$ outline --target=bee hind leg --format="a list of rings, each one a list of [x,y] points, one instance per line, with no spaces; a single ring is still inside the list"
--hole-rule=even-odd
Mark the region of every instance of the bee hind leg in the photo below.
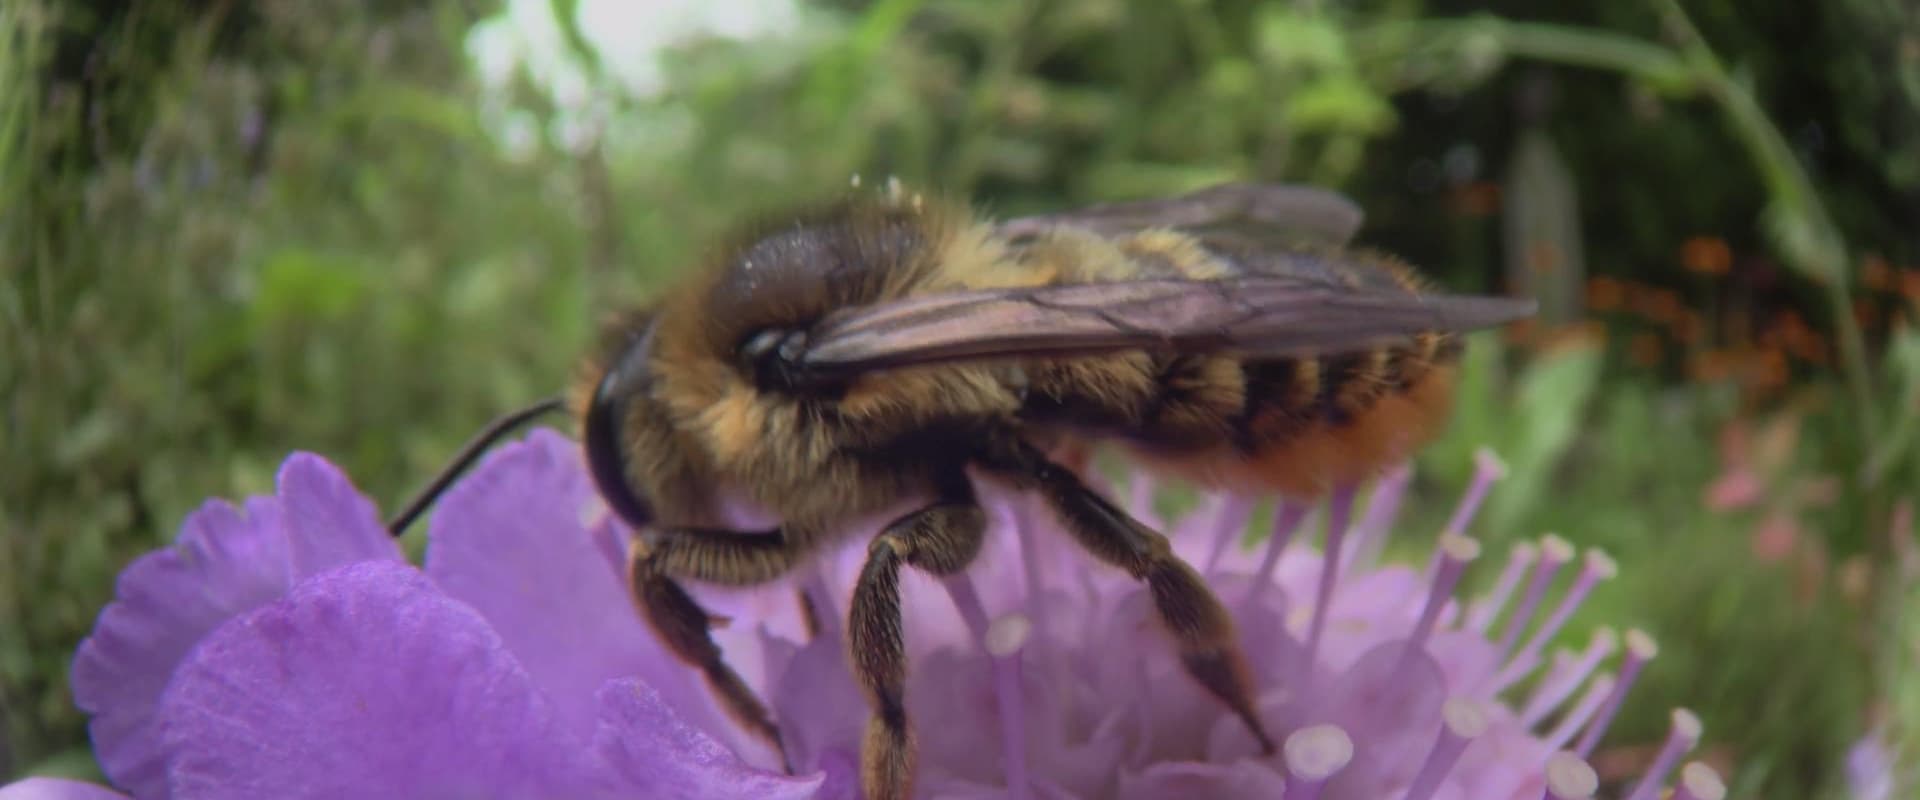
[[[1100,560],[1120,568],[1147,584],[1158,616],[1176,641],[1184,668],[1243,721],[1266,754],[1276,749],[1255,709],[1251,676],[1232,620],[1224,606],[1193,569],[1176,556],[1164,535],[1142,524],[1089,487],[1071,471],[1049,460],[1046,455],[1022,440],[1010,439],[991,443],[978,459],[981,465],[1020,488],[1038,491],[1079,545]]]
[[[778,730],[763,702],[726,662],[710,633],[712,617],[673,577],[736,585],[768,582],[786,571],[795,557],[777,534],[704,531],[690,532],[667,531],[647,538],[636,537],[629,553],[629,581],[641,615],[664,644],[681,660],[700,669],[730,717],[781,751],[783,762],[788,758]],[[788,773],[794,765],[786,763]]]
[[[983,510],[971,501],[940,503],[912,512],[890,523],[870,544],[868,557],[855,588],[849,619],[850,649],[854,670],[873,710],[862,746],[862,786],[868,800],[904,800],[910,796],[916,767],[916,747],[904,704],[906,665],[899,592],[899,567],[903,563],[940,577],[957,573],[971,562],[980,549],[986,521]]]

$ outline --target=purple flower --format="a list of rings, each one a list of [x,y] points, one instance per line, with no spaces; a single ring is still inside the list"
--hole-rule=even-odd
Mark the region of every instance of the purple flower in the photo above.
[[[424,570],[405,565],[366,501],[324,460],[297,454],[283,467],[276,496],[205,507],[186,521],[178,545],[135,562],[75,660],[73,685],[112,783],[135,797],[523,797],[854,798],[866,706],[847,669],[841,632],[865,546],[859,540],[778,585],[735,591],[691,587],[727,624],[717,634],[729,659],[773,709],[797,778],[779,772],[780,758],[723,715],[694,671],[668,656],[637,617],[621,580],[625,536],[593,494],[572,442],[545,430],[497,451],[444,498],[432,522]],[[1644,633],[1600,630],[1582,650],[1548,650],[1574,610],[1615,565],[1553,537],[1515,547],[1488,596],[1464,603],[1453,590],[1480,547],[1464,533],[1500,468],[1489,456],[1424,568],[1377,563],[1409,474],[1386,475],[1351,526],[1352,492],[1339,492],[1321,513],[1283,504],[1263,545],[1240,547],[1254,501],[1222,494],[1172,522],[1151,513],[1152,483],[1128,486],[1133,513],[1165,529],[1235,614],[1280,753],[1264,758],[1245,728],[1190,680],[1157,630],[1144,588],[1082,555],[1026,498],[986,495],[998,521],[978,564],[963,577],[940,582],[911,572],[901,580],[910,667],[907,697],[921,747],[919,795],[940,798],[1160,798],[1184,793],[1221,798],[1588,798],[1596,781],[1586,762],[1655,647]],[[1683,710],[1649,774],[1621,796],[1653,799],[1701,734],[1698,719]],[[117,797],[96,786],[33,779],[0,789],[0,799]],[[1713,771],[1695,763],[1682,768],[1675,798],[1718,798]],[[809,636],[797,613],[796,591],[810,594],[821,628]],[[1316,516],[1330,532],[1317,550],[1304,541]]]
[[[1873,730],[1859,739],[1849,748],[1846,759],[1846,775],[1850,800],[1891,800],[1898,795],[1902,771],[1897,764],[1894,749],[1889,743],[1884,727]]]
[[[451,494],[433,522],[425,571],[407,565],[364,499],[335,468],[313,455],[295,455],[281,468],[276,496],[251,499],[239,508],[214,501],[189,517],[174,547],[140,558],[122,574],[116,596],[74,658],[73,679],[77,704],[90,713],[95,752],[112,784],[136,798],[716,797],[810,797],[822,777],[787,777],[746,763],[734,750],[745,734],[724,722],[688,671],[663,652],[630,609],[608,559],[579,520],[590,493],[570,442],[550,432],[498,452]],[[84,784],[28,780],[0,790],[0,796],[71,798],[114,796]]]

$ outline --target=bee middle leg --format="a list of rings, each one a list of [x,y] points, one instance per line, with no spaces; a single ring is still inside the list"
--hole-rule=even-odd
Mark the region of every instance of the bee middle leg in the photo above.
[[[646,538],[636,537],[629,555],[629,581],[643,617],[656,634],[679,659],[698,668],[731,717],[786,754],[778,730],[764,704],[726,662],[711,635],[712,616],[673,579],[679,577],[730,585],[764,583],[778,577],[791,567],[796,557],[779,533],[739,533],[719,531],[668,531]]]
[[[1274,753],[1274,744],[1256,712],[1251,675],[1230,615],[1199,575],[1175,554],[1166,536],[1142,524],[1086,485],[1075,473],[1057,464],[1025,441],[1010,438],[990,443],[977,460],[983,467],[1022,488],[1038,491],[1076,541],[1096,558],[1122,569],[1148,586],[1157,614],[1177,643],[1184,668],[1207,690],[1218,698],[1245,723],[1265,753]]]
[[[862,787],[868,800],[904,800],[910,796],[916,767],[916,747],[904,704],[906,665],[899,593],[899,567],[903,563],[937,576],[949,576],[965,568],[979,552],[987,519],[983,510],[970,500],[932,505],[892,521],[870,545],[867,560],[855,586],[849,619],[849,644],[855,673],[873,709],[862,746]]]

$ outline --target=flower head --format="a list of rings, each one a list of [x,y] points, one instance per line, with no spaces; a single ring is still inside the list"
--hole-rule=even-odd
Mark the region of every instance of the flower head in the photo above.
[[[579,519],[590,492],[571,442],[549,432],[498,452],[451,493],[432,526],[425,570],[408,565],[366,501],[334,467],[311,455],[294,455],[280,470],[277,493],[235,506],[212,501],[188,518],[175,545],[139,559],[122,573],[116,595],[76,654],[73,671],[76,700],[91,716],[91,734],[102,768],[115,786],[138,798],[527,797],[810,797],[821,776],[789,777],[749,765],[733,752],[740,733],[724,723],[683,667],[672,661],[633,615],[609,560]],[[42,781],[8,788],[47,797],[90,797],[91,786]]]
[[[282,469],[278,494],[236,508],[214,502],[188,519],[178,545],[135,562],[75,660],[74,685],[108,778],[135,797],[785,797],[854,798],[866,705],[848,669],[842,630],[865,542],[823,558],[782,584],[745,591],[692,587],[727,624],[717,633],[728,659],[765,700],[781,726],[787,763],[722,714],[695,672],[666,653],[640,621],[621,582],[624,536],[592,493],[573,443],[545,430],[495,452],[445,497],[432,521],[424,569],[406,565],[364,499],[324,460],[299,454]],[[1386,475],[1354,521],[1355,492],[1338,491],[1324,510],[1283,504],[1259,547],[1241,547],[1253,499],[1219,494],[1175,521],[1153,514],[1149,480],[1129,486],[1131,512],[1170,533],[1180,554],[1204,574],[1235,617],[1259,690],[1260,713],[1282,747],[1265,756],[1245,727],[1185,675],[1141,585],[1077,552],[1038,506],[1019,496],[984,494],[997,520],[981,559],[961,577],[940,581],[910,572],[901,583],[909,660],[908,709],[918,728],[920,796],[946,798],[1168,797],[1423,798],[1590,797],[1596,780],[1585,762],[1655,649],[1647,635],[1601,630],[1578,652],[1547,648],[1588,593],[1615,571],[1611,559],[1552,537],[1514,547],[1489,595],[1467,603],[1454,590],[1481,547],[1465,534],[1500,465],[1487,458],[1424,568],[1377,563],[1409,475]],[[1656,762],[1624,798],[1653,798],[1700,735],[1699,721],[1682,710]],[[31,780],[0,790],[0,797],[95,797],[98,787]],[[1708,797],[1717,781],[1703,765],[1687,765],[1674,797]],[[803,625],[795,592],[807,594],[818,627]],[[1320,548],[1307,544],[1311,527],[1328,531]]]

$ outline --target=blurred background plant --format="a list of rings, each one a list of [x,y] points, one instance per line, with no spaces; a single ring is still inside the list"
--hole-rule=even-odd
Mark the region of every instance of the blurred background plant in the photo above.
[[[597,316],[673,274],[742,218],[842,190],[851,175],[893,176],[1006,213],[1183,190],[1226,179],[1298,180],[1344,189],[1370,212],[1363,240],[1405,254],[1455,290],[1516,290],[1543,298],[1541,323],[1473,348],[1453,428],[1421,462],[1422,483],[1458,489],[1477,445],[1495,446],[1513,468],[1476,533],[1496,544],[1549,531],[1607,548],[1625,567],[1583,614],[1648,627],[1668,644],[1600,767],[1625,775],[1664,731],[1660,708],[1688,704],[1708,719],[1711,753],[1740,797],[1847,797],[1846,750],[1872,731],[1905,763],[1920,763],[1920,639],[1910,510],[1920,474],[1920,12],[1900,0],[1515,3],[1395,2],[820,0],[450,2],[11,0],[0,6],[0,380],[6,404],[0,479],[0,774],[90,771],[83,722],[66,692],[66,662],[129,557],[162,543],[200,498],[263,491],[286,450],[326,452],[388,504],[417,487],[479,423],[562,383]]]

